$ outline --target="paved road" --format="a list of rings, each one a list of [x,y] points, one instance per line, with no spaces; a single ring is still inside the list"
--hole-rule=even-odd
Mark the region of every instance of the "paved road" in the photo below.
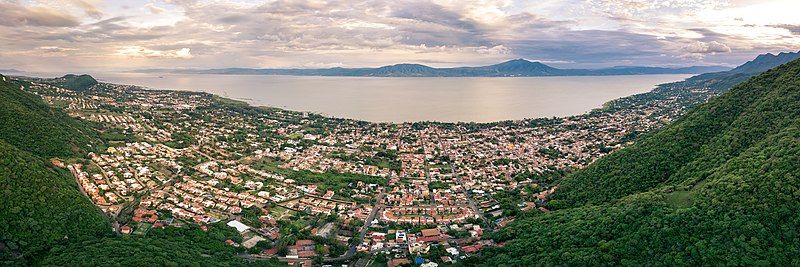
[[[376,217],[378,212],[382,206],[379,202],[385,197],[385,192],[381,192],[378,196],[371,212],[364,224],[358,235],[358,240],[363,240],[372,222]],[[360,242],[351,245],[347,252],[343,255],[339,257],[333,258],[327,258],[322,261],[325,263],[334,263],[346,261],[353,257],[355,255],[356,249]]]

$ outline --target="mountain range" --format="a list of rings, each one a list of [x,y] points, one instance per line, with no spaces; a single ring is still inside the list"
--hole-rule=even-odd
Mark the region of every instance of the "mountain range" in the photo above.
[[[555,68],[539,62],[534,62],[523,59],[516,59],[493,65],[472,67],[436,68],[419,64],[399,64],[373,68],[344,68],[300,69],[264,69],[242,68],[204,69],[148,69],[134,71],[140,73],[168,73],[191,74],[224,74],[247,75],[281,75],[304,76],[353,76],[376,77],[525,77],[548,76],[597,76],[620,75],[665,74],[695,74],[730,70],[730,68],[719,66],[698,66],[678,68],[623,66],[599,69],[565,69]]]
[[[754,59],[743,64],[733,69],[726,71],[706,73],[694,76],[686,80],[681,82],[687,85],[703,87],[718,91],[727,89],[752,77],[768,70],[795,60],[800,59],[800,52],[791,52],[775,54],[769,53],[759,55]]]

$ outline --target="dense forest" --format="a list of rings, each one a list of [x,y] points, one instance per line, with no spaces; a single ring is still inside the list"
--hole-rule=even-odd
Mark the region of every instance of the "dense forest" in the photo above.
[[[603,158],[562,180],[550,203],[555,210],[547,213],[531,213],[523,215],[508,227],[497,232],[492,237],[504,247],[484,250],[479,257],[470,259],[466,265],[501,266],[563,265],[774,265],[783,266],[800,264],[800,165],[800,60],[796,60],[750,79],[696,109],[672,124],[641,138],[633,145]]]
[[[162,229],[155,229],[145,237],[119,237],[113,233],[110,220],[83,195],[73,177],[67,170],[54,166],[49,160],[55,157],[82,158],[85,152],[103,143],[98,134],[88,125],[71,117],[59,110],[48,107],[38,96],[20,90],[20,86],[27,86],[26,82],[0,80],[0,168],[0,191],[0,265],[44,265],[48,266],[107,265],[130,266],[136,265],[209,266],[236,266],[245,265],[244,261],[235,255],[236,251],[223,242],[235,236],[227,226],[214,227],[206,233],[195,227]],[[272,260],[255,263],[262,265],[280,265]]]
[[[95,266],[277,266],[284,265],[275,260],[246,263],[234,255],[237,249],[244,250],[244,248],[235,248],[224,243],[228,239],[240,241],[241,238],[234,229],[223,224],[210,225],[207,232],[193,225],[180,228],[171,227],[160,229],[151,229],[145,237],[129,236],[104,238],[71,243],[65,246],[54,247],[46,257],[41,261],[41,265],[48,266],[74,266],[78,265]]]
[[[92,145],[99,144],[98,134],[85,124],[71,117],[59,110],[49,106],[39,97],[21,90],[23,86],[28,86],[27,82],[0,82],[0,139],[20,149],[45,158],[56,157],[63,157],[80,155]]]
[[[112,233],[110,221],[79,191],[77,183],[67,171],[57,169],[44,160],[8,144],[0,139],[0,176],[2,191],[0,202],[0,263],[6,260],[29,260],[55,245],[84,239],[108,236]]]

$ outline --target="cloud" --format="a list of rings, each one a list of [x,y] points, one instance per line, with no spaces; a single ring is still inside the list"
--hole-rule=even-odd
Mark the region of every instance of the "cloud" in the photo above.
[[[166,9],[159,7],[152,3],[148,3],[144,5],[144,7],[154,14],[158,14],[162,13],[166,11]]]
[[[74,51],[78,49],[71,48],[67,48],[55,46],[41,46],[37,48],[39,49],[39,50],[50,53],[57,53],[69,51]]]
[[[660,0],[656,1],[650,0],[586,0],[584,3],[586,8],[613,17],[620,19],[630,19],[638,17],[646,17],[653,12],[668,13],[676,12],[685,13],[694,13],[706,10],[711,10],[729,6],[731,2],[724,0]]]
[[[736,65],[762,52],[792,49],[800,42],[796,21],[776,19],[767,23],[750,19],[733,20],[743,14],[726,12],[729,5],[746,10],[741,1],[689,0],[545,0],[541,1],[501,0],[464,1],[458,0],[349,0],[198,1],[192,0],[140,1],[138,7],[127,8],[115,0],[97,6],[98,0],[10,1],[0,0],[0,42],[4,55],[12,55],[20,61],[46,68],[94,67],[98,69],[153,67],[277,67],[334,66],[353,67],[386,65],[401,62],[420,62],[443,66],[476,65],[489,64],[512,58],[530,58],[566,67],[582,68],[621,65],[686,65],[703,63]]]
[[[72,15],[60,12],[54,9],[43,7],[27,7],[10,3],[4,3],[0,2],[0,25],[16,27],[17,26],[31,26],[54,27],[69,27],[76,26],[80,24],[78,19]]]
[[[781,24],[779,25],[770,25],[770,27],[777,28],[779,28],[787,30],[793,34],[796,35],[800,35],[800,25],[785,24]]]
[[[157,50],[139,46],[126,46],[117,50],[116,54],[120,56],[132,57],[157,58],[189,59],[193,57],[191,53],[189,48],[182,48],[177,50],[165,51],[161,50]]]
[[[697,54],[703,54],[724,53],[731,53],[731,48],[724,44],[716,41],[706,42],[697,41],[690,44],[685,47],[685,50],[690,53]]]
[[[84,0],[71,0],[73,4],[80,8],[84,10],[86,16],[96,19],[101,19],[104,15],[102,11],[101,11],[94,5]]]
[[[182,48],[175,52],[175,57],[180,58],[188,59],[193,57],[191,53],[189,48]]]

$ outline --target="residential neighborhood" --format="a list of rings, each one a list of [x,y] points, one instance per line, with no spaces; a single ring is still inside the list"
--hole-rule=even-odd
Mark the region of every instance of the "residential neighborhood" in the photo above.
[[[236,230],[242,238],[225,242],[242,250],[242,257],[251,260],[275,258],[293,265],[350,263],[361,267],[375,262],[389,266],[415,265],[434,266],[457,263],[487,247],[500,246],[486,235],[507,225],[522,211],[548,212],[548,196],[555,191],[556,180],[626,145],[638,135],[670,122],[691,104],[707,100],[713,93],[687,98],[678,93],[655,101],[617,100],[604,109],[573,117],[511,121],[485,124],[463,123],[371,123],[271,108],[261,108],[203,93],[155,90],[133,86],[101,83],[86,91],[78,92],[35,82],[29,89],[52,105],[64,107],[71,116],[101,124],[111,144],[65,164],[89,199],[115,222],[115,231],[123,235],[145,235],[152,228],[223,224]]]

